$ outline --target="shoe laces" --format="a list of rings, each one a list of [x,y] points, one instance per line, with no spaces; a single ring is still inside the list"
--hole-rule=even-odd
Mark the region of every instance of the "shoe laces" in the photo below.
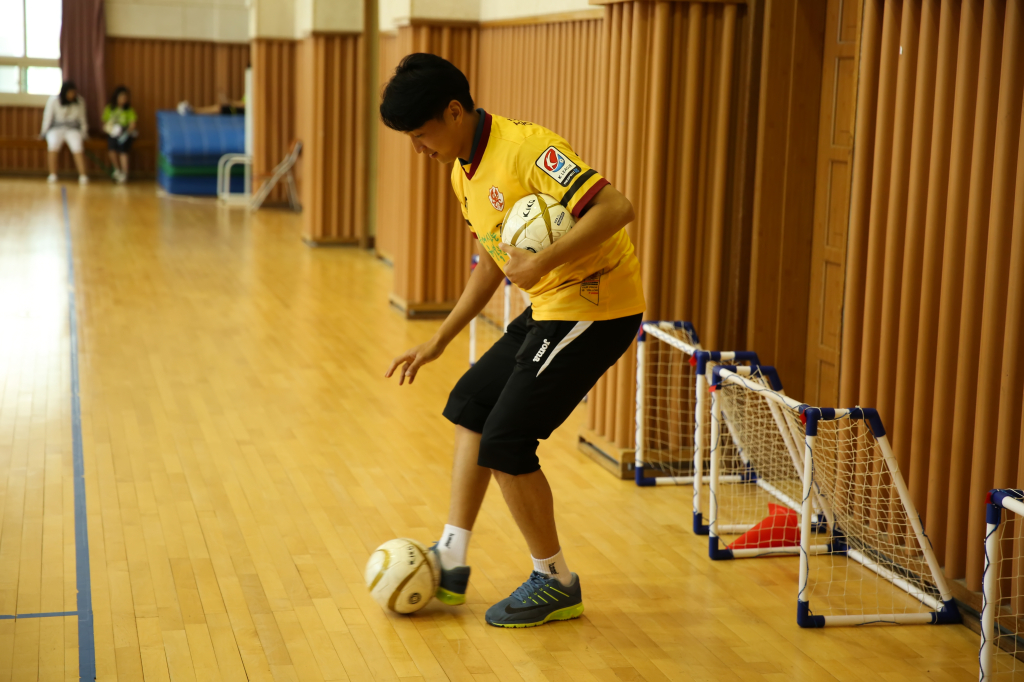
[[[511,597],[524,602],[533,594],[539,591],[547,585],[548,580],[547,576],[537,571],[533,571],[528,579],[518,588],[512,593]]]

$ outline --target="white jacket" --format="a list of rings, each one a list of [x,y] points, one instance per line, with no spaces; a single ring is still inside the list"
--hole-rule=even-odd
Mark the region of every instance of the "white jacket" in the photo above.
[[[41,135],[45,135],[48,130],[55,127],[61,127],[78,129],[85,137],[88,129],[84,99],[79,94],[74,102],[64,105],[60,103],[59,95],[53,95],[48,100],[44,108],[42,124]]]

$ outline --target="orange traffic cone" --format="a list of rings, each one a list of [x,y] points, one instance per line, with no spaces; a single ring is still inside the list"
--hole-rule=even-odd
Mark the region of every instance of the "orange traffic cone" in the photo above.
[[[769,503],[769,515],[730,544],[729,549],[792,547],[799,545],[800,539],[799,521],[797,512],[785,506]]]

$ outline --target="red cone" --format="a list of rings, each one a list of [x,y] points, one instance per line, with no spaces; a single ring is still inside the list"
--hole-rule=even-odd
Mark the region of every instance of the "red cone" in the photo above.
[[[800,535],[798,514],[793,510],[785,506],[769,503],[769,515],[729,545],[729,549],[789,547],[798,546],[800,539]]]

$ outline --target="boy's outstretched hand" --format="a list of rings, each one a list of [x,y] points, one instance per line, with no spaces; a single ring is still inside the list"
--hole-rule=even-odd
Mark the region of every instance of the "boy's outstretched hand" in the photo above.
[[[443,347],[439,346],[435,340],[431,340],[410,349],[394,359],[386,373],[384,378],[390,378],[398,367],[402,367],[398,385],[403,385],[406,379],[412,384],[419,369],[423,365],[437,359],[443,352]]]

